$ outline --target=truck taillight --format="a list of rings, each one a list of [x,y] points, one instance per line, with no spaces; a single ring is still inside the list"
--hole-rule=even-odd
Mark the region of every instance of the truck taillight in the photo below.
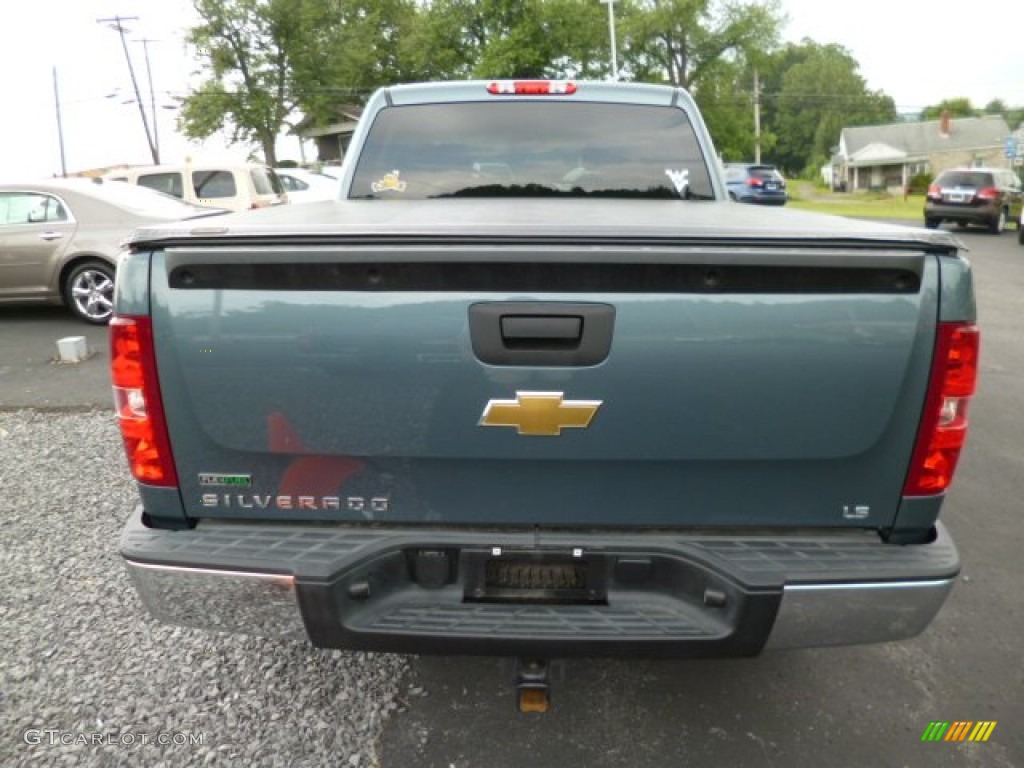
[[[977,193],[977,198],[981,199],[990,200],[999,199],[1000,193],[998,189],[993,187],[981,188]]]
[[[493,81],[488,84],[487,91],[493,95],[570,95],[575,93],[577,89],[576,83],[569,81],[541,80],[527,80],[525,81]]]
[[[172,457],[157,377],[150,317],[114,315],[110,323],[111,374],[115,409],[118,417],[123,440],[132,474],[140,482],[152,485],[169,487],[178,485]]]
[[[941,187],[936,184],[930,184],[927,190],[927,197],[933,199],[941,199]]]
[[[979,345],[979,333],[976,326],[964,323],[940,323],[925,408],[919,428],[911,465],[904,489],[904,495],[911,496],[935,495],[944,492],[950,485],[966,437],[968,424],[967,417],[968,403],[976,388]]]

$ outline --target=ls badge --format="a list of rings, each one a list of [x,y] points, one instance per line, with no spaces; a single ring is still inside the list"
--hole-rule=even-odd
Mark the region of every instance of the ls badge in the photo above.
[[[500,427],[515,427],[519,435],[559,436],[563,428],[587,428],[603,401],[593,400],[564,400],[562,392],[531,392],[519,391],[515,400],[492,399],[488,402],[479,421],[479,426]]]

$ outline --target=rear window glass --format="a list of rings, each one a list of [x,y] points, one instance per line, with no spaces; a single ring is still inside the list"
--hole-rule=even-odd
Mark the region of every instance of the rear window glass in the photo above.
[[[993,185],[992,174],[985,172],[956,171],[942,173],[936,183],[942,186],[955,186],[981,188]]]
[[[192,171],[192,180],[196,197],[200,199],[211,199],[235,197],[237,193],[236,183],[232,172],[223,170]]]
[[[780,176],[774,167],[770,166],[754,166],[749,168],[749,172],[752,177],[760,179],[776,179]]]
[[[712,199],[713,193],[706,165],[691,124],[683,110],[669,107],[571,102],[503,102],[498,101],[392,107],[382,110],[373,122],[355,171],[350,194],[351,198],[396,199],[496,196],[500,197],[573,196]]]
[[[282,183],[286,190],[290,191],[303,191],[309,188],[308,184],[292,176],[286,175],[278,175]]]
[[[181,174],[176,172],[160,172],[162,173],[142,174],[138,175],[138,185],[167,194],[171,195],[178,198],[183,198],[184,194]]]
[[[281,194],[284,190],[284,186],[280,178],[276,173],[269,169],[252,169],[250,173],[253,184],[257,194],[262,195],[268,195]]]

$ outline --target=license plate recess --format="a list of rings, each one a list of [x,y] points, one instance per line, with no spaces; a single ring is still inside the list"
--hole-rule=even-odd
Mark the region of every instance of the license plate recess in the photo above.
[[[606,564],[600,555],[574,557],[571,553],[537,551],[463,552],[465,570],[465,600],[472,602],[505,602],[606,604],[607,600]]]

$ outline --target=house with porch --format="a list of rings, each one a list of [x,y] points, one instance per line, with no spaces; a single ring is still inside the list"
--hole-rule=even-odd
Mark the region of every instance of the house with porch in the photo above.
[[[946,113],[938,120],[851,127],[842,129],[838,150],[832,160],[832,188],[850,190],[886,189],[897,192],[905,188],[913,176],[924,172],[934,176],[948,168],[968,166],[1010,167],[1010,162],[1004,155],[1005,140],[1011,131],[1004,117],[992,115],[966,118],[952,118]]]

